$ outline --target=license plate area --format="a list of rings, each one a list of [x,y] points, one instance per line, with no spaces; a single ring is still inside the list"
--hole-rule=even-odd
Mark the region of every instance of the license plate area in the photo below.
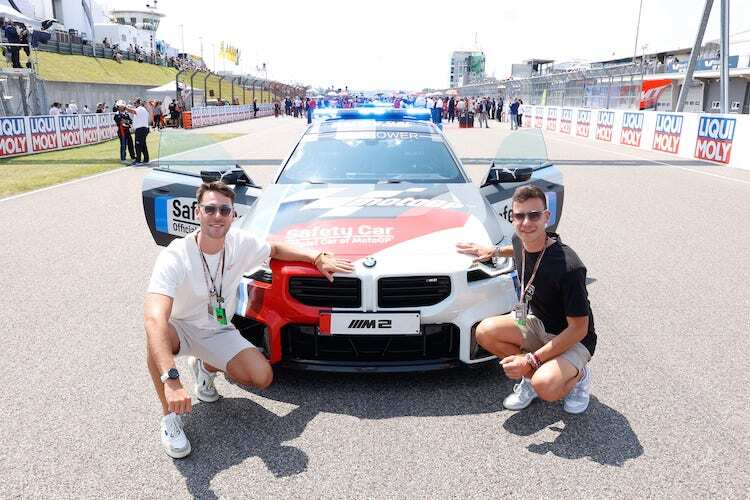
[[[419,312],[377,313],[352,313],[320,312],[319,335],[421,335]]]

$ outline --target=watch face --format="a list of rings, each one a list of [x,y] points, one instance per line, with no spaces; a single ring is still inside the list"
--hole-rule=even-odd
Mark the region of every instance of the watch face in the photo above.
[[[171,368],[168,372],[168,378],[171,379],[178,379],[179,377],[179,373],[177,369],[175,368]]]

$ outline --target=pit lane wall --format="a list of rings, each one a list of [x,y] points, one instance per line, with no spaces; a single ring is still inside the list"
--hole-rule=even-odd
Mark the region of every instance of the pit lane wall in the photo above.
[[[186,112],[183,117],[183,125],[187,128],[196,128],[250,119],[254,118],[253,105],[208,106],[203,106],[193,107],[190,112]],[[273,113],[273,104],[260,104],[256,118],[268,116]]]
[[[672,113],[652,111],[632,111],[535,106],[528,106],[523,117],[523,125],[599,142],[618,144],[630,148],[664,152],[683,158],[708,161],[737,168],[750,169],[750,116],[685,113]]]
[[[0,117],[0,158],[33,154],[37,153],[71,148],[103,142],[117,137],[117,126],[113,119],[114,113],[100,113],[98,114],[81,114],[77,115]]]

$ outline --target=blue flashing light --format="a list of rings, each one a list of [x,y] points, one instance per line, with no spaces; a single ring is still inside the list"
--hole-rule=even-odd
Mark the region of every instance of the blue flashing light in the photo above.
[[[315,119],[330,120],[341,120],[364,119],[382,121],[431,121],[431,115],[430,110],[425,108],[416,108],[398,109],[379,107],[369,107],[365,108],[354,108],[348,109],[324,108],[315,110],[314,115]]]

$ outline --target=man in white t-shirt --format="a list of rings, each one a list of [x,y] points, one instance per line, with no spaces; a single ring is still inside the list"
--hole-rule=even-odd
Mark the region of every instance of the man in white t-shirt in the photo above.
[[[148,109],[144,105],[141,99],[136,99],[133,106],[126,109],[132,113],[133,121],[132,127],[135,135],[135,151],[136,157],[135,162],[131,165],[148,165],[150,161],[149,157],[149,153],[147,145],[147,138],[149,131],[150,114]]]
[[[210,403],[220,398],[213,381],[217,371],[222,371],[235,382],[263,389],[271,383],[273,375],[269,362],[230,322],[236,306],[236,292],[242,275],[270,258],[311,263],[330,281],[337,272],[349,273],[354,269],[351,263],[327,253],[299,250],[283,243],[268,243],[243,230],[230,228],[234,215],[234,191],[222,182],[205,183],[198,189],[195,215],[200,223],[200,229],[187,237],[173,241],[157,258],[145,298],[144,318],[147,341],[148,368],[163,409],[160,429],[162,445],[169,456],[180,459],[191,452],[190,443],[185,435],[179,415],[192,410],[191,399],[181,382],[181,377],[175,366],[175,355],[190,355],[189,364],[195,380],[195,391],[199,400]]]

